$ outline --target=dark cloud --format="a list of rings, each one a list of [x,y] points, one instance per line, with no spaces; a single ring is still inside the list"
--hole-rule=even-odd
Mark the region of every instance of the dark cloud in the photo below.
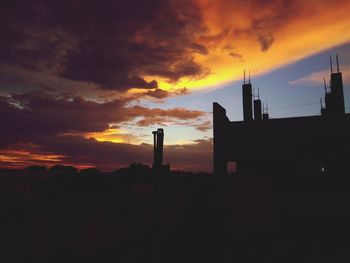
[[[1,122],[11,126],[10,124],[16,125],[16,131],[22,131],[26,134],[31,133],[43,133],[48,134],[75,131],[82,132],[103,131],[108,127],[108,123],[115,122],[117,123],[128,120],[128,116],[123,115],[123,109],[128,101],[122,100],[116,100],[104,103],[99,103],[86,100],[81,97],[75,97],[71,99],[59,98],[54,98],[51,96],[39,94],[13,94],[11,98],[13,105],[1,105],[10,112],[6,115],[1,114]],[[16,113],[16,120],[12,119],[12,113]]]
[[[155,108],[148,108],[136,105],[132,106],[128,106],[128,100],[125,99],[121,100],[116,99],[112,101],[101,103],[86,100],[81,97],[75,97],[71,99],[61,98],[54,98],[51,96],[43,94],[14,94],[10,97],[0,97],[0,122],[2,125],[2,136],[4,145],[11,145],[20,141],[25,142],[31,142],[30,138],[35,135],[54,135],[68,133],[77,133],[100,132],[104,131],[109,128],[109,124],[120,125],[125,122],[131,122],[140,117],[143,119],[136,125],[145,126],[180,120],[194,120],[206,114],[204,112],[195,110],[189,110],[182,108],[165,109]]]
[[[193,43],[191,46],[191,47],[194,51],[203,55],[204,55],[208,54],[208,50],[204,45],[196,44],[198,43]]]
[[[260,35],[258,38],[258,40],[261,46],[261,50],[262,52],[266,52],[271,46],[274,41],[274,38],[272,36],[268,35]]]
[[[151,117],[140,119],[142,120],[137,121],[137,125],[140,126],[146,127],[147,126],[155,125],[166,126],[166,123],[170,120],[166,117],[154,116],[155,117]]]
[[[230,50],[228,51],[233,50],[234,50],[234,47],[230,44],[228,44],[221,49],[226,50]]]
[[[177,89],[174,93],[177,95],[186,95],[190,94],[190,91],[185,87],[181,89]]]
[[[165,109],[155,108],[151,109],[139,106],[133,106],[130,110],[134,116],[142,117],[144,118],[137,122],[137,125],[142,126],[148,126],[158,124],[163,126],[167,123],[175,122],[175,124],[177,120],[195,120],[205,115],[205,112],[196,110],[189,110],[182,108],[176,108],[164,110]]]
[[[266,15],[262,16],[257,19],[252,20],[251,30],[256,36],[261,48],[261,52],[266,52],[272,45],[275,40],[274,33],[279,29],[290,23],[294,19],[299,16],[305,15],[305,10],[304,3],[299,1],[290,1],[280,0],[276,1],[262,0],[258,0],[253,2],[254,10],[260,10],[265,9],[267,4],[269,7],[269,11]]]
[[[206,76],[210,73],[209,69],[204,68],[195,62],[193,57],[188,54],[184,55],[178,55],[177,60],[175,60],[171,63],[170,67],[165,67],[162,64],[154,65],[146,71],[148,74],[161,76],[167,78],[169,82],[174,82],[178,81],[181,77],[188,76],[186,77],[202,78]]]
[[[148,90],[144,92],[135,95],[132,97],[136,100],[145,97],[150,97],[156,99],[160,100],[158,101],[163,101],[162,99],[168,98],[169,97],[176,96],[189,95],[190,93],[190,91],[186,88],[185,87],[183,88],[177,89],[173,91],[169,91],[161,89]]]
[[[222,49],[226,51],[233,51],[233,45],[237,45],[236,40],[244,39],[248,36],[253,36],[260,45],[260,49],[264,52],[270,48],[274,41],[278,41],[276,36],[283,30],[292,24],[309,19],[324,8],[328,9],[332,4],[331,0],[319,1],[309,1],[306,5],[305,1],[295,0],[296,1],[280,0],[252,0],[248,1],[232,0],[200,1],[202,6],[203,16],[207,18],[209,27],[213,29],[214,34],[208,34],[200,38],[200,44],[205,43],[206,48],[210,49],[225,44]],[[347,0],[342,0],[343,5]]]
[[[169,92],[165,90],[160,89],[156,89],[154,90],[150,90],[143,93],[143,95],[149,96],[155,98],[160,99],[167,98],[169,96]]]
[[[123,91],[132,88],[154,89],[158,87],[156,80],[146,81],[143,76],[150,75],[164,77],[173,82],[184,76],[199,77],[206,74],[207,70],[196,63],[191,55],[193,51],[203,54],[207,54],[206,47],[196,43],[196,36],[205,30],[195,4],[191,1],[184,1],[158,0],[145,2],[140,0],[98,1],[91,0],[83,1],[76,0],[72,1],[65,0],[59,1],[25,1],[16,0],[2,2],[0,10],[1,21],[0,32],[3,37],[0,46],[0,52],[1,62],[34,71],[49,70],[53,75],[72,80],[95,83],[103,88],[114,89]]]
[[[197,124],[195,127],[197,130],[204,132],[209,130],[212,129],[212,122],[210,121],[205,121],[205,122]]]
[[[243,56],[239,53],[235,52],[231,52],[228,54],[234,58],[238,59],[239,61],[243,61]]]

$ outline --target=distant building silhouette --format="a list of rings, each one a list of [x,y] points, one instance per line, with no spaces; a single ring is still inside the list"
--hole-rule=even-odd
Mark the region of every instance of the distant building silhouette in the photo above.
[[[258,120],[256,121],[262,120],[262,106],[261,101],[259,95],[259,87],[258,89],[258,94],[257,99],[254,99],[254,120]]]
[[[321,99],[321,116],[298,117],[294,118],[269,119],[267,103],[261,110],[261,101],[259,96],[253,102],[252,85],[249,79],[246,84],[245,73],[242,87],[243,105],[243,121],[232,122],[227,118],[225,109],[217,103],[213,102],[214,162],[214,173],[220,175],[227,174],[227,163],[235,161],[237,172],[241,174],[281,174],[300,175],[323,174],[347,174],[350,170],[348,164],[350,160],[350,114],[345,114],[342,74],[339,69],[339,64],[337,55],[337,71],[333,73],[333,68],[331,60],[331,72],[330,89],[325,85],[325,108]]]
[[[244,74],[244,79],[242,87],[243,108],[243,117],[244,121],[249,121],[253,120],[252,111],[252,86],[250,82],[250,73],[249,76],[248,83],[246,83],[245,75],[245,71]]]
[[[324,110],[321,104],[321,115],[324,116],[328,116],[333,117],[340,116],[345,114],[345,107],[344,100],[343,87],[342,74],[339,69],[339,65],[338,56],[336,56],[337,67],[337,71],[333,73],[332,58],[330,57],[331,74],[330,85],[330,89],[328,89],[326,85],[326,81],[324,81],[325,89],[325,104],[326,108],[325,106]]]
[[[162,167],[163,157],[163,147],[164,137],[164,133],[163,129],[160,129],[160,128],[155,131],[152,132],[154,140],[154,154],[153,169],[158,170]]]
[[[164,134],[164,130],[160,128],[155,131],[152,132],[154,140],[154,153],[153,168],[154,172],[158,175],[163,174],[161,175],[169,174],[170,172],[170,165],[163,165],[163,154]]]

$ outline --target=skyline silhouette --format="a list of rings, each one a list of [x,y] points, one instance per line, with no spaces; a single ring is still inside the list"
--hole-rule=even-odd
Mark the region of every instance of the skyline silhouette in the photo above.
[[[232,122],[232,132],[224,130],[227,125],[225,124],[226,112],[218,103],[214,103],[213,117],[214,129],[213,127],[214,139],[214,143],[212,147],[210,140],[207,141],[207,149],[213,147],[214,174],[226,174],[226,163],[232,162],[231,172],[237,172],[237,159],[241,159],[240,155],[244,156],[247,167],[251,166],[247,160],[253,156],[255,164],[255,168],[249,172],[255,174],[269,172],[273,172],[273,165],[267,165],[268,162],[272,163],[282,159],[276,156],[288,150],[287,144],[276,143],[272,140],[280,135],[271,135],[276,130],[282,131],[278,126],[284,126],[285,130],[282,132],[287,140],[293,141],[294,152],[288,152],[289,156],[284,159],[284,165],[274,167],[277,169],[285,169],[291,160],[295,163],[296,169],[295,173],[302,173],[302,170],[307,173],[314,173],[325,172],[325,165],[326,155],[337,155],[337,151],[342,152],[343,157],[339,156],[339,160],[337,164],[333,163],[333,167],[339,166],[338,173],[347,167],[341,165],[346,163],[344,155],[346,155],[343,148],[347,146],[346,133],[348,124],[346,120],[347,116],[345,102],[342,73],[340,69],[338,55],[336,55],[336,69],[333,69],[332,59],[330,55],[330,78],[328,87],[324,76],[324,95],[320,100],[320,117],[297,117],[284,120],[274,118],[269,131],[264,131],[267,122],[259,122],[262,120],[269,120],[268,104],[261,101],[260,96],[259,88],[252,87],[250,71],[246,79],[246,70],[244,74],[242,89],[242,95],[243,117],[242,128],[239,128],[240,124],[236,121]],[[153,132],[153,169],[159,172],[164,169],[164,173],[167,174],[166,170],[171,170],[169,165],[163,165],[163,143],[164,133],[163,129],[158,128],[158,130]],[[304,164],[297,164],[295,157],[308,151],[309,155],[312,159],[312,165],[308,168],[301,168]],[[336,130],[331,128],[332,125],[338,126],[344,136],[337,140],[341,144],[332,147],[333,150],[324,147],[331,144],[335,137],[339,137],[340,133],[335,132],[326,135],[324,131]],[[267,156],[261,158],[263,149],[266,149],[265,154],[273,156],[271,146],[277,146],[280,147],[275,158],[267,161]],[[238,127],[237,134],[238,141],[234,143],[224,134],[235,134]],[[300,130],[302,127],[305,131],[305,135],[300,131],[297,138],[293,133],[288,134],[288,130],[292,131],[296,129]],[[229,149],[226,149],[233,143],[230,147],[237,148],[233,157],[224,157],[224,155],[230,156]],[[94,166],[78,167],[83,170],[90,169],[94,169]],[[248,139],[248,137],[252,137],[249,142],[243,143],[242,138]],[[258,122],[254,125],[245,123],[253,120]],[[220,164],[218,160],[220,154],[222,160],[227,160]],[[242,161],[240,167],[241,172],[245,169]],[[262,145],[263,138],[270,141]],[[310,144],[313,144],[313,153],[310,152]],[[2,154],[2,164],[7,161]],[[175,160],[168,158],[166,162],[170,163]],[[254,154],[243,153],[252,150]],[[181,148],[176,150],[182,155]],[[40,162],[32,164],[40,166]],[[340,119],[345,119],[342,125]],[[247,127],[243,131],[243,125]],[[201,162],[200,158],[195,161]],[[210,169],[205,172],[212,172]],[[301,147],[296,147],[299,143]],[[176,166],[174,170],[179,170]],[[301,146],[303,143],[306,147]],[[65,163],[57,163],[61,165]]]
[[[241,79],[244,68],[248,70],[268,107],[271,118],[296,117],[320,114],[318,98],[324,93],[322,82],[328,67],[324,62],[330,54],[339,54],[344,83],[345,112],[350,112],[350,92],[348,86],[350,82],[349,35],[350,23],[346,12],[350,4],[342,0],[336,7],[331,0],[320,1],[310,0],[307,4],[295,1],[286,5],[279,1],[251,1],[245,4],[241,1],[220,0],[212,2],[193,0],[179,2],[166,0],[147,3],[137,0],[99,3],[93,0],[84,3],[65,1],[45,3],[34,1],[23,2],[16,0],[1,3],[2,31],[2,43],[0,49],[0,121],[2,125],[0,145],[0,167],[18,169],[33,165],[43,165],[49,167],[59,164],[75,166],[79,169],[94,167],[102,171],[112,171],[136,162],[152,166],[153,138],[151,131],[161,128],[165,129],[167,137],[164,147],[164,163],[171,163],[173,169],[197,172],[212,172],[212,101],[218,101],[226,109],[230,120],[242,120]],[[265,103],[261,110],[267,110]]]
[[[227,175],[227,162],[234,162],[238,173],[249,175],[274,175],[287,174],[299,176],[304,175],[345,175],[349,173],[348,163],[350,143],[348,135],[350,131],[350,114],[345,114],[344,93],[342,74],[339,67],[338,55],[336,55],[336,71],[333,70],[332,57],[330,57],[330,85],[328,89],[324,78],[325,94],[320,100],[320,115],[289,118],[270,119],[267,108],[262,111],[260,96],[253,93],[250,73],[248,82],[244,73],[242,88],[243,122],[230,122],[226,115],[226,111],[218,102],[213,102],[214,144],[214,175]]]
[[[310,261],[326,262],[348,260],[349,208],[350,198],[348,186],[350,182],[348,176],[293,176],[288,173],[282,175],[214,176],[207,174],[195,174],[173,171],[167,175],[155,174],[153,168],[139,164],[133,164],[128,167],[111,173],[104,173],[91,169],[78,171],[72,167],[56,166],[48,170],[41,167],[31,167],[23,171],[0,171],[0,201],[3,212],[0,216],[2,259],[8,262],[20,262],[26,260],[41,262],[61,262],[62,260],[136,262],[141,260],[149,262],[192,262],[199,259],[204,262],[247,261],[279,262]]]

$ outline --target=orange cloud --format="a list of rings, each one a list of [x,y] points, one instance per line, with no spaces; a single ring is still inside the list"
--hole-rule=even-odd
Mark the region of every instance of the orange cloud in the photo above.
[[[56,85],[74,86],[81,84],[92,89],[97,88],[125,92],[131,89],[142,89],[146,96],[157,98],[164,98],[170,94],[166,93],[181,88],[195,89],[218,86],[240,78],[244,68],[250,68],[253,74],[261,74],[337,45],[350,42],[350,20],[347,15],[350,5],[349,0],[339,0],[335,3],[331,0],[249,0],[194,0],[178,1],[170,0],[146,2],[132,1],[126,6],[122,6],[116,1],[109,2],[96,8],[94,1],[83,2],[77,1],[73,4],[63,1],[58,9],[52,2],[36,4],[13,0],[13,4],[3,9],[5,40],[2,47],[2,58],[0,70],[4,75],[16,75],[24,80],[35,83],[64,81]],[[52,15],[38,16],[37,10],[44,8]],[[82,19],[77,22],[76,13]]]
[[[60,164],[70,165],[74,166],[79,169],[89,168],[94,166],[92,164],[85,162],[86,163],[76,162],[71,162],[68,157],[62,154],[56,154],[51,152],[43,151],[40,146],[36,145],[32,143],[26,143],[24,144],[17,144],[17,145],[2,149],[0,149],[0,164],[1,168],[10,169],[22,169],[34,165],[39,165],[49,167]]]
[[[37,164],[48,165],[52,165],[56,164],[60,162],[64,159],[64,156],[57,154],[40,153],[36,149],[31,146],[28,149],[28,145],[22,145],[22,146],[14,148],[0,149],[0,161],[1,167],[6,168],[23,168],[32,165]]]
[[[101,132],[92,132],[81,134],[82,135],[86,138],[88,139],[92,138],[100,142],[105,142],[122,143],[126,143],[139,144],[140,142],[140,138],[126,131],[119,128],[118,128],[111,127],[106,130]],[[78,134],[73,134],[76,135]]]
[[[291,63],[327,49],[350,41],[350,20],[348,14],[350,7],[350,1],[340,0],[334,5],[334,1],[328,0],[321,1],[317,0],[304,1],[300,0],[286,1],[281,0],[267,1],[256,0],[246,1],[218,0],[214,1],[204,0],[197,0],[196,2],[207,30],[201,35],[197,37],[197,44],[206,48],[206,53],[193,52],[194,61],[203,67],[208,68],[210,73],[201,78],[183,77],[175,85],[194,89],[218,86],[241,78],[243,70],[250,68],[253,75],[262,74],[274,69]],[[171,89],[173,83],[169,83],[163,78],[157,78],[159,85],[162,89]],[[151,80],[151,75],[145,78]]]
[[[200,117],[203,117],[206,113],[202,111],[196,110],[190,110],[183,108],[164,109],[156,108],[147,108],[140,106],[136,106],[127,109],[130,111],[130,115],[144,117],[137,123],[141,126],[146,126],[163,123],[175,120],[194,120]]]

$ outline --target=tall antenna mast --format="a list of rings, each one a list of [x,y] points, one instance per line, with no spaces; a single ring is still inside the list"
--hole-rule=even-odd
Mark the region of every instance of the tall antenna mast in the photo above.
[[[323,108],[322,97],[321,99],[320,97],[320,104],[322,110]]]
[[[326,80],[324,76],[324,83],[325,95],[327,92]]]
[[[336,58],[337,68],[337,72],[339,72],[339,67],[338,54],[336,54]]]
[[[259,86],[258,89],[258,99],[260,99],[259,92]]]
[[[245,84],[245,69],[244,72],[244,80],[243,84]]]
[[[332,59],[331,55],[330,57],[330,61],[331,73],[333,73]]]
[[[251,83],[250,78],[250,68],[249,71],[249,77],[248,79],[249,83],[248,81],[249,85]]]

